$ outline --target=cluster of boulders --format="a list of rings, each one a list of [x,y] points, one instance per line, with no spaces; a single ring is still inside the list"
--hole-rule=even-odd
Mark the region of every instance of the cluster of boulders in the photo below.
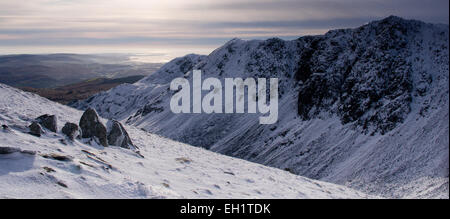
[[[45,114],[45,115],[40,116],[34,120],[30,126],[29,125],[30,132],[28,132],[32,135],[39,137],[43,134],[45,133],[44,128],[45,128],[53,132],[57,132],[57,120],[56,116],[52,115]]]
[[[111,120],[107,123],[107,127],[101,122],[96,111],[90,107],[83,114],[79,122],[79,125],[73,123],[67,122],[62,129],[61,132],[68,137],[72,142],[75,138],[82,139],[90,139],[105,147],[109,146],[109,145],[122,147],[127,149],[136,148],[133,144],[127,132],[121,123],[115,120]],[[33,121],[29,127],[29,134],[39,137],[46,132],[45,130],[56,133],[57,131],[57,119],[55,115],[50,115],[47,114],[40,116]]]

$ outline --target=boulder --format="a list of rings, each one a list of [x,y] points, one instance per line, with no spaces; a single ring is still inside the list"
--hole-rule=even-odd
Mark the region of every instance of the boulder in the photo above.
[[[55,115],[50,115],[47,114],[40,116],[37,118],[36,117],[36,121],[40,124],[45,128],[53,132],[57,132],[57,119]]]
[[[83,114],[80,120],[79,125],[81,129],[82,134],[82,138],[90,138],[95,140],[101,145],[105,147],[107,147],[108,146],[107,141],[107,132],[106,128],[101,122],[95,110],[91,108],[88,108]]]
[[[73,141],[80,133],[79,128],[80,127],[76,124],[67,122],[62,129],[62,133],[66,135],[69,139]]]
[[[111,145],[117,146],[128,149],[135,148],[127,132],[121,123],[115,120],[111,120],[107,123],[108,131],[108,144]]]
[[[39,137],[44,133],[44,132],[40,124],[36,122],[32,122],[32,123],[29,127],[30,131],[29,134]]]

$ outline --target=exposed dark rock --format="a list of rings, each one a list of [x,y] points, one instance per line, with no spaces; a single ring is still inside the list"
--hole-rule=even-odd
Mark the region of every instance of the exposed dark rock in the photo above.
[[[306,37],[299,38],[299,43],[304,44],[296,76],[297,80],[301,81],[298,100],[298,113],[305,120],[311,119],[323,112],[336,113],[340,118],[343,124],[354,123],[366,131],[385,133],[391,130],[404,120],[410,111],[412,83],[411,72],[412,64],[408,58],[410,54],[404,48],[408,40],[406,32],[412,31],[416,28],[412,23],[410,28],[403,20],[391,17],[381,21],[373,23],[377,27],[372,29],[367,26],[352,30],[341,30],[331,31],[324,36]],[[342,31],[353,36],[349,38],[335,39]]]
[[[79,126],[73,123],[68,123],[70,122],[66,123],[62,129],[62,133],[66,135],[69,139],[73,141],[80,133],[80,131]]]
[[[308,47],[304,47],[301,52],[299,65],[297,71],[295,75],[296,79],[300,81],[305,81],[309,78],[312,73],[312,66],[313,64],[311,59],[317,47],[319,41],[318,37],[309,36],[305,36],[303,39]]]
[[[179,157],[181,158],[176,158],[175,160],[183,164],[188,164],[192,162],[192,160],[188,158],[184,157]]]
[[[183,59],[181,59],[176,63],[180,65],[179,67],[180,71],[181,72],[187,72],[192,70],[195,64],[193,60],[192,60],[188,57],[183,57]]]
[[[35,151],[25,150],[21,150],[20,148],[10,147],[0,147],[0,154],[10,154],[18,152],[23,154],[34,155],[37,153]]]
[[[2,130],[7,133],[11,133],[12,131],[12,130],[8,125],[4,124],[2,126]]]
[[[129,149],[135,147],[132,142],[127,132],[121,123],[115,120],[110,120],[108,123],[108,144],[111,145],[118,146]]]
[[[165,110],[161,107],[156,107],[152,105],[154,104],[148,104],[146,105],[142,108],[137,111],[135,115],[136,116],[138,115],[145,116],[153,112],[159,113]]]
[[[57,132],[57,119],[55,115],[50,115],[47,114],[40,116],[35,120],[45,128],[53,132]]]
[[[32,123],[29,127],[30,131],[29,134],[39,137],[44,133],[44,132],[40,124],[36,122],[32,122]]]
[[[135,153],[139,156],[137,157],[144,158],[145,158],[138,149],[137,151],[136,149]]]
[[[226,171],[222,172],[229,175],[234,175],[232,176],[236,175],[232,172]]]
[[[68,188],[68,186],[64,183],[65,182],[59,181],[56,183],[60,186],[65,187],[63,188]]]
[[[41,155],[42,157],[50,159],[54,159],[60,161],[68,162],[73,160],[73,158],[69,156],[63,155],[52,153],[50,154],[45,154]]]
[[[44,166],[43,168],[47,173],[56,172],[53,168]]]
[[[98,143],[106,147],[108,146],[107,141],[107,131],[105,126],[100,121],[96,111],[92,108],[88,108],[83,114],[80,120],[79,125],[81,129],[82,133],[82,138],[91,138],[97,141],[98,139]]]
[[[36,155],[36,151],[26,150],[22,150],[21,153],[23,154],[32,155]]]
[[[285,168],[284,170],[292,174],[296,174],[295,173],[291,168]]]
[[[9,154],[17,152],[18,152],[22,151],[18,148],[10,147],[0,147],[0,154]]]

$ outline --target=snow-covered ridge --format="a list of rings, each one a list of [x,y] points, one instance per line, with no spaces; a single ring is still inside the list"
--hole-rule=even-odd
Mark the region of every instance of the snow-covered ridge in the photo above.
[[[75,105],[79,108],[94,107],[103,117],[119,119],[129,124],[175,140],[206,148],[228,155],[292,171],[300,175],[346,185],[366,191],[391,197],[448,197],[448,150],[449,146],[448,97],[448,53],[449,31],[448,25],[435,25],[391,16],[355,29],[333,30],[324,35],[302,37],[296,40],[288,41],[277,39],[247,41],[234,39],[207,56],[190,55],[171,61],[154,74],[132,85],[123,85],[109,91],[101,93]],[[279,119],[277,125],[258,125],[258,116],[247,114],[174,114],[170,111],[169,102],[173,92],[168,89],[171,79],[182,76],[192,80],[191,69],[201,69],[205,77],[278,77],[280,82]]]
[[[50,101],[34,94],[28,93],[0,84],[0,198],[374,198],[361,192],[341,186],[309,179],[291,174],[287,172],[238,159],[225,156],[177,142],[127,126],[126,127],[134,144],[140,148],[143,158],[130,150],[118,147],[105,147],[86,144],[78,140],[71,142],[61,134],[60,127],[57,133],[48,132],[40,137],[28,134],[27,126],[36,117],[45,113],[56,115],[60,126],[66,122],[76,123],[83,112]]]

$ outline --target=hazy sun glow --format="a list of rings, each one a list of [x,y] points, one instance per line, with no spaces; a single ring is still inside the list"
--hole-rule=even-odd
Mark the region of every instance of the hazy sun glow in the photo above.
[[[172,0],[168,1],[142,0],[45,0],[20,1],[0,0],[0,54],[19,53],[58,53],[63,52],[86,53],[137,53],[160,54],[161,61],[189,53],[199,53],[206,54],[232,38],[261,39],[272,37],[291,39],[304,35],[325,33],[328,29],[359,26],[371,20],[394,15],[437,23],[448,23],[448,0],[434,0],[430,1],[414,0],[343,0],[339,1],[325,0],[251,0],[243,1],[231,0],[223,1],[201,0]]]

